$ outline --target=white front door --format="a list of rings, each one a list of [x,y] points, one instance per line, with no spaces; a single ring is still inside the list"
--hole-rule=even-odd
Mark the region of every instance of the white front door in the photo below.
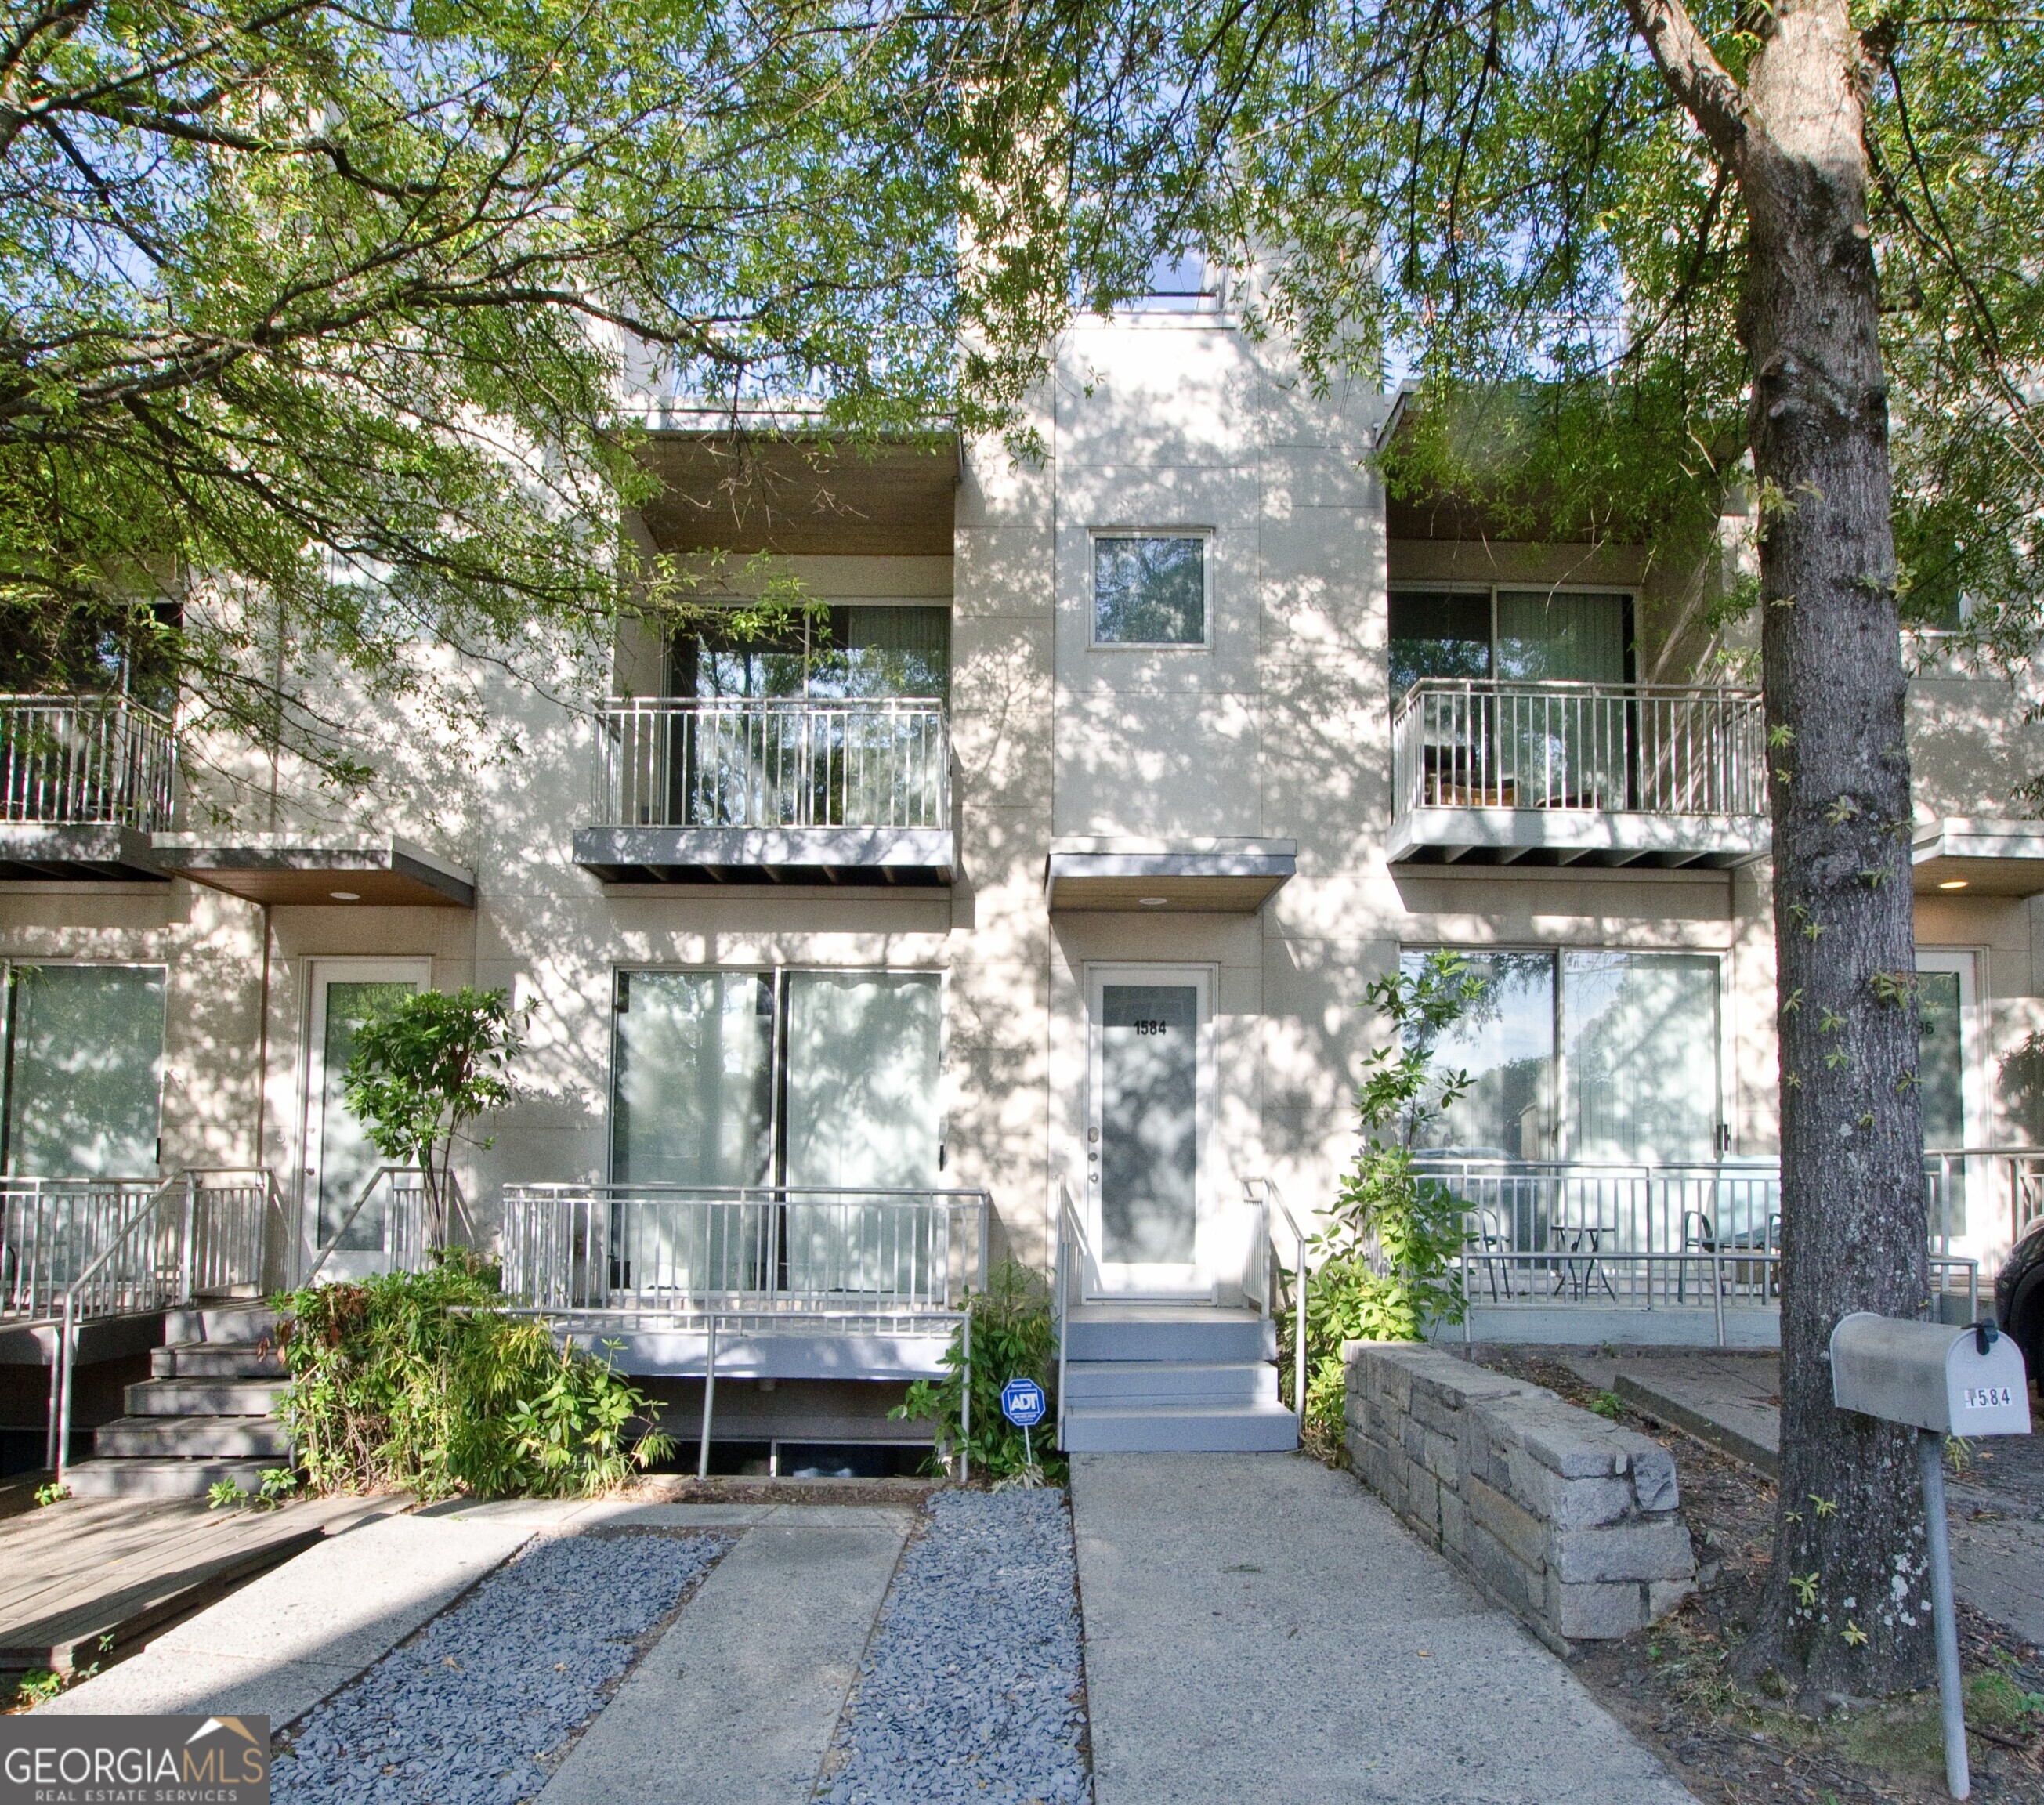
[[[1931,1231],[1935,1251],[1964,1250],[1970,1228],[1985,1229],[1988,1223],[1969,1224],[1969,1192],[1984,1200],[1990,1195],[1985,1162],[1952,1158],[1959,1150],[1985,1143],[1984,1101],[1977,1035],[1976,955],[1970,951],[1919,948],[1916,958],[1921,1035],[1918,1088],[1930,1188]]]
[[[1212,971],[1208,967],[1130,965],[1089,968],[1089,1074],[1085,1153],[1085,1210],[1101,1291],[1159,1296],[1212,1296],[1209,1213],[1212,1207],[1208,1134],[1213,1112]]]
[[[396,997],[430,986],[430,960],[314,960],[310,967],[301,1184],[301,1231],[310,1258],[338,1235],[339,1241],[321,1271],[321,1279],[362,1277],[383,1269],[385,1192],[379,1190],[341,1231],[348,1212],[385,1161],[344,1100],[344,1082],[358,1030],[373,1013]]]

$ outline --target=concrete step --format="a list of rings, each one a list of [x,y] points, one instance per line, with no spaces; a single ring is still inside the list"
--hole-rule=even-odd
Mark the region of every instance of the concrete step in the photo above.
[[[282,1424],[267,1415],[148,1415],[122,1417],[98,1427],[93,1434],[95,1458],[262,1458],[273,1464],[290,1458],[291,1439]]]
[[[1127,1408],[1113,1406],[1066,1404],[1062,1445],[1066,1452],[1266,1452],[1293,1450],[1297,1446],[1297,1422],[1289,1411],[1275,1403],[1234,1408],[1179,1405]]]
[[[286,1370],[280,1357],[256,1343],[191,1342],[168,1345],[152,1351],[152,1373],[156,1377],[263,1378],[286,1376]]]
[[[81,1461],[67,1469],[67,1481],[75,1498],[203,1496],[217,1480],[231,1480],[244,1492],[259,1491],[263,1469],[279,1463],[271,1459],[197,1458],[111,1459],[94,1457]]]
[[[175,1309],[166,1313],[165,1343],[200,1342],[252,1343],[275,1339],[278,1319],[275,1312],[264,1304],[225,1303]]]
[[[1085,1304],[1070,1311],[1067,1329],[1067,1360],[1193,1363],[1269,1361],[1277,1357],[1276,1323],[1250,1311],[1192,1305],[1149,1305],[1116,1304]]]
[[[1064,1380],[1068,1403],[1132,1408],[1150,1404],[1201,1404],[1224,1407],[1276,1402],[1278,1395],[1276,1368],[1266,1361],[1145,1362],[1117,1361],[1068,1362]]]
[[[175,1377],[144,1381],[125,1387],[124,1408],[129,1416],[235,1415],[263,1416],[275,1410],[288,1386],[282,1379]]]

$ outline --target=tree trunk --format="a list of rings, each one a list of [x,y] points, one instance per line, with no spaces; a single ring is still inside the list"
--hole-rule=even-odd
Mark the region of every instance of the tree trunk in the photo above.
[[[1749,218],[1749,275],[1742,329],[1755,372],[1750,428],[1761,506],[1765,705],[1770,745],[1782,1149],[1781,1500],[1762,1653],[1798,1683],[1881,1693],[1925,1683],[1931,1668],[1927,1556],[1911,1431],[1833,1408],[1827,1354],[1831,1330],[1849,1312],[1916,1317],[1928,1296],[1911,869],[1910,782],[1892,531],[1886,390],[1877,336],[1877,275],[1866,221],[1859,45],[1842,0],[1776,10],[1746,83],[1750,132],[1739,171]]]

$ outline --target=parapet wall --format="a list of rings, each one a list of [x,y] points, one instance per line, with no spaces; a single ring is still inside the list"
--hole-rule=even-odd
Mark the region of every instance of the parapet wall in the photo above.
[[[1652,1439],[1566,1404],[1547,1389],[1489,1371],[1430,1346],[1353,1341],[1346,1345],[1346,1445],[1357,1473],[1433,1548],[1557,1648],[1573,1640],[1619,1638],[1666,1615],[1695,1588],[1695,1562],[1671,1453]]]

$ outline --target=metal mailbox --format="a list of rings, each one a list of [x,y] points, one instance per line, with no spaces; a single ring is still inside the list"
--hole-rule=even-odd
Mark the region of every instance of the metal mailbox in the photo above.
[[[1836,1407],[1917,1429],[1916,1450],[1923,1497],[1942,1712],[1947,1789],[1954,1799],[1967,1799],[1970,1787],[1944,1494],[1942,1438],[2027,1434],[2031,1432],[2027,1369],[2020,1348],[1987,1323],[1958,1328],[1856,1312],[1844,1316],[1832,1330],[1829,1352]]]
[[[2015,1342],[1992,1331],[1896,1319],[1858,1312],[1841,1319],[1831,1337],[1831,1361],[1835,1402],[1837,1407],[1942,1434],[1973,1437],[2030,1434],[2031,1426],[2025,1361]]]

